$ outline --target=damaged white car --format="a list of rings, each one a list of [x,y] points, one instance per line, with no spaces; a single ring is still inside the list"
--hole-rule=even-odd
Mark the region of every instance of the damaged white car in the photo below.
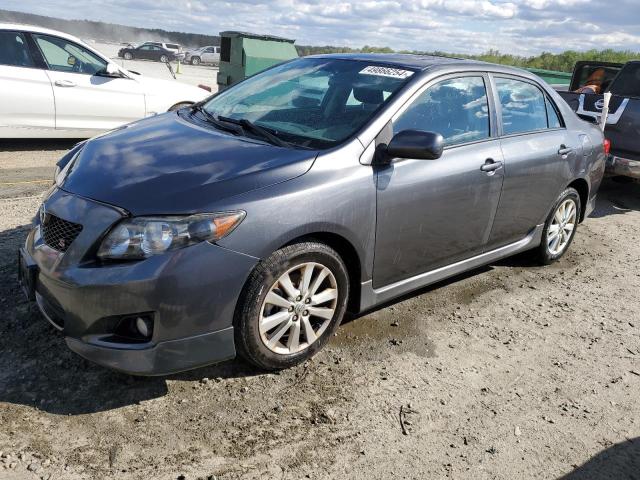
[[[87,138],[135,120],[172,110],[200,101],[211,94],[206,90],[178,82],[149,78],[123,68],[77,38],[57,31],[25,25],[0,24],[0,124],[0,138]]]

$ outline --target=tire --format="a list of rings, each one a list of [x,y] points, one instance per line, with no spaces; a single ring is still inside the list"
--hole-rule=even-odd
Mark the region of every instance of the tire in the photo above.
[[[133,59],[133,55],[129,52],[125,52],[123,56],[124,59],[127,60],[131,60]]]
[[[201,61],[199,57],[192,57],[190,63],[193,65],[198,65],[202,62]]]
[[[188,102],[180,102],[182,103],[178,103],[169,108],[168,112],[176,111],[185,107],[192,105],[192,103]]]
[[[159,60],[163,63],[167,63],[168,62],[168,58],[167,55],[161,55]]]
[[[563,256],[569,248],[575,236],[577,229],[582,209],[580,196],[574,188],[568,188],[561,193],[545,223],[543,232],[541,245],[538,247],[537,254],[538,260],[543,264],[548,265],[555,262]],[[553,235],[556,231],[565,232],[557,235]],[[574,227],[569,231],[566,227],[572,225]]]
[[[341,322],[346,310],[349,291],[349,279],[345,264],[336,252],[325,244],[309,241],[284,247],[258,263],[247,280],[236,309],[234,321],[235,344],[239,354],[248,361],[261,369],[276,370],[287,368],[301,363],[315,355],[329,340]],[[305,277],[308,278],[306,293],[293,297],[301,292],[298,288]],[[286,278],[290,280],[289,293],[280,281]],[[325,276],[318,282],[321,274]]]

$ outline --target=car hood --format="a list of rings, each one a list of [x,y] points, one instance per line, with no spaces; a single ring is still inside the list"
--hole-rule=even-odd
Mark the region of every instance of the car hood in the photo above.
[[[126,72],[130,75],[139,83],[146,95],[165,96],[170,95],[177,98],[182,98],[190,100],[194,102],[202,100],[212,94],[210,92],[201,88],[183,83],[176,80],[167,80],[155,78],[131,72]],[[167,75],[170,75],[167,69]]]
[[[315,151],[277,147],[247,138],[234,136],[206,126],[200,126],[184,119],[176,111],[142,120],[88,141],[79,151],[66,177],[59,185],[65,191],[126,209],[134,215],[165,214],[183,214],[210,211],[218,200],[285,181],[303,174],[310,168],[317,154]]]

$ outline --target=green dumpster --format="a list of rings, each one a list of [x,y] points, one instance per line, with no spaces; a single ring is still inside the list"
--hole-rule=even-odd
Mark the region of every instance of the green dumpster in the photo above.
[[[217,77],[218,88],[221,90],[269,67],[287,60],[298,57],[297,51],[294,45],[295,40],[286,39],[279,37],[232,31],[220,32],[221,42],[219,69]]]
[[[533,68],[526,68],[526,70],[539,76],[546,82],[551,85],[562,86],[569,86],[572,78],[572,73],[568,73],[557,71]]]

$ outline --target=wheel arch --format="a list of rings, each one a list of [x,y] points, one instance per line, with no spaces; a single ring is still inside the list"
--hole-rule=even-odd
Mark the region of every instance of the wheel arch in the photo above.
[[[335,250],[341,258],[345,264],[349,278],[349,297],[347,307],[347,311],[352,312],[358,312],[360,308],[361,285],[360,281],[362,272],[361,260],[355,246],[347,239],[341,235],[331,232],[320,232],[308,233],[292,239],[279,247],[278,249],[285,247],[289,245],[306,241],[314,241],[325,244]]]
[[[588,202],[589,198],[589,184],[585,179],[581,178],[577,178],[570,183],[566,188],[573,188],[579,193],[581,203],[580,222],[584,220]]]

